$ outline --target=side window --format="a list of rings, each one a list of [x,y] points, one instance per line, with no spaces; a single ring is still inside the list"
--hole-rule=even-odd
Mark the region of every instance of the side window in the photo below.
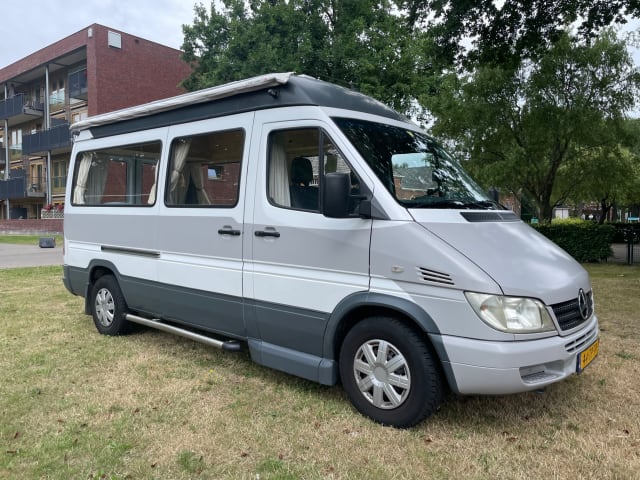
[[[165,202],[167,206],[180,207],[232,207],[238,204],[240,177],[245,135],[242,129],[186,137],[176,138],[172,143],[168,173]]]
[[[320,193],[323,174],[337,172],[350,174],[353,183],[357,181],[355,176],[339,151],[329,137],[320,128],[301,128],[275,131],[270,134],[269,143],[268,192],[270,202],[281,207],[320,212]]]
[[[149,143],[111,147],[104,149],[82,152],[77,156],[73,187],[72,204],[92,206],[109,205],[142,206],[152,206],[155,202],[155,195],[157,184],[157,170],[161,149],[161,141]]]

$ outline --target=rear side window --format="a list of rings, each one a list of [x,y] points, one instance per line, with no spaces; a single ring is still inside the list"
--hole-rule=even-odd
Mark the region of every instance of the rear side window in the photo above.
[[[73,185],[72,204],[77,205],[95,206],[110,205],[137,206],[152,206],[156,199],[158,160],[161,152],[161,141],[146,143],[111,147],[104,149],[81,152],[76,158],[76,165]]]
[[[240,179],[245,133],[242,129],[208,133],[200,135],[176,138],[172,143],[169,163],[165,201],[166,205],[172,207],[233,207],[238,203]]]

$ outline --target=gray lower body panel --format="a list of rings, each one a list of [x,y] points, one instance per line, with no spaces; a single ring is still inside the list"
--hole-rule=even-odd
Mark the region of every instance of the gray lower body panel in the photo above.
[[[115,272],[116,277],[130,310],[144,316],[173,322],[239,340],[248,341],[251,357],[256,363],[324,384],[335,384],[337,380],[337,362],[322,357],[323,340],[328,320],[328,314],[264,302],[258,302],[212,292],[191,289],[119,275]],[[65,265],[63,281],[66,288],[75,295],[87,297],[90,280],[90,269],[77,268]]]
[[[333,385],[337,383],[338,375],[337,361],[322,358],[317,356],[290,349],[255,339],[249,339],[248,343],[250,351],[251,357],[256,363],[326,385]]]

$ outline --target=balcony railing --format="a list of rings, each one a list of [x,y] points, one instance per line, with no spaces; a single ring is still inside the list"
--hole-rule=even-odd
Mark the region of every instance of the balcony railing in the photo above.
[[[0,179],[0,200],[9,199],[20,199],[26,197],[26,178],[23,171],[19,170],[17,171],[13,170],[8,180]]]
[[[63,122],[55,127],[28,135],[22,136],[22,152],[24,155],[43,154],[49,151],[69,147],[71,146],[71,138],[68,122]]]
[[[24,94],[19,94],[0,102],[0,119],[8,119],[23,112],[24,100]]]
[[[26,101],[24,94],[21,93],[0,102],[0,119],[8,119],[25,114],[33,116],[41,116],[44,109],[44,104]]]

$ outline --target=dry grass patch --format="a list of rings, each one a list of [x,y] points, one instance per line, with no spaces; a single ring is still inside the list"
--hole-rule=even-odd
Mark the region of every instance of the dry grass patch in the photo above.
[[[224,352],[161,332],[142,330],[130,336],[112,338],[99,335],[83,311],[83,300],[69,295],[60,282],[60,267],[2,270],[0,276],[3,292],[0,301],[0,389],[0,478],[122,478],[192,479],[196,478],[297,479],[423,478],[522,479],[540,478],[635,479],[640,469],[640,405],[638,324],[640,269],[618,266],[598,265],[590,267],[603,331],[600,357],[581,375],[548,389],[543,395],[534,393],[510,396],[450,398],[436,415],[412,430],[396,430],[371,423],[353,410],[339,387],[325,387],[251,364],[247,355]]]

